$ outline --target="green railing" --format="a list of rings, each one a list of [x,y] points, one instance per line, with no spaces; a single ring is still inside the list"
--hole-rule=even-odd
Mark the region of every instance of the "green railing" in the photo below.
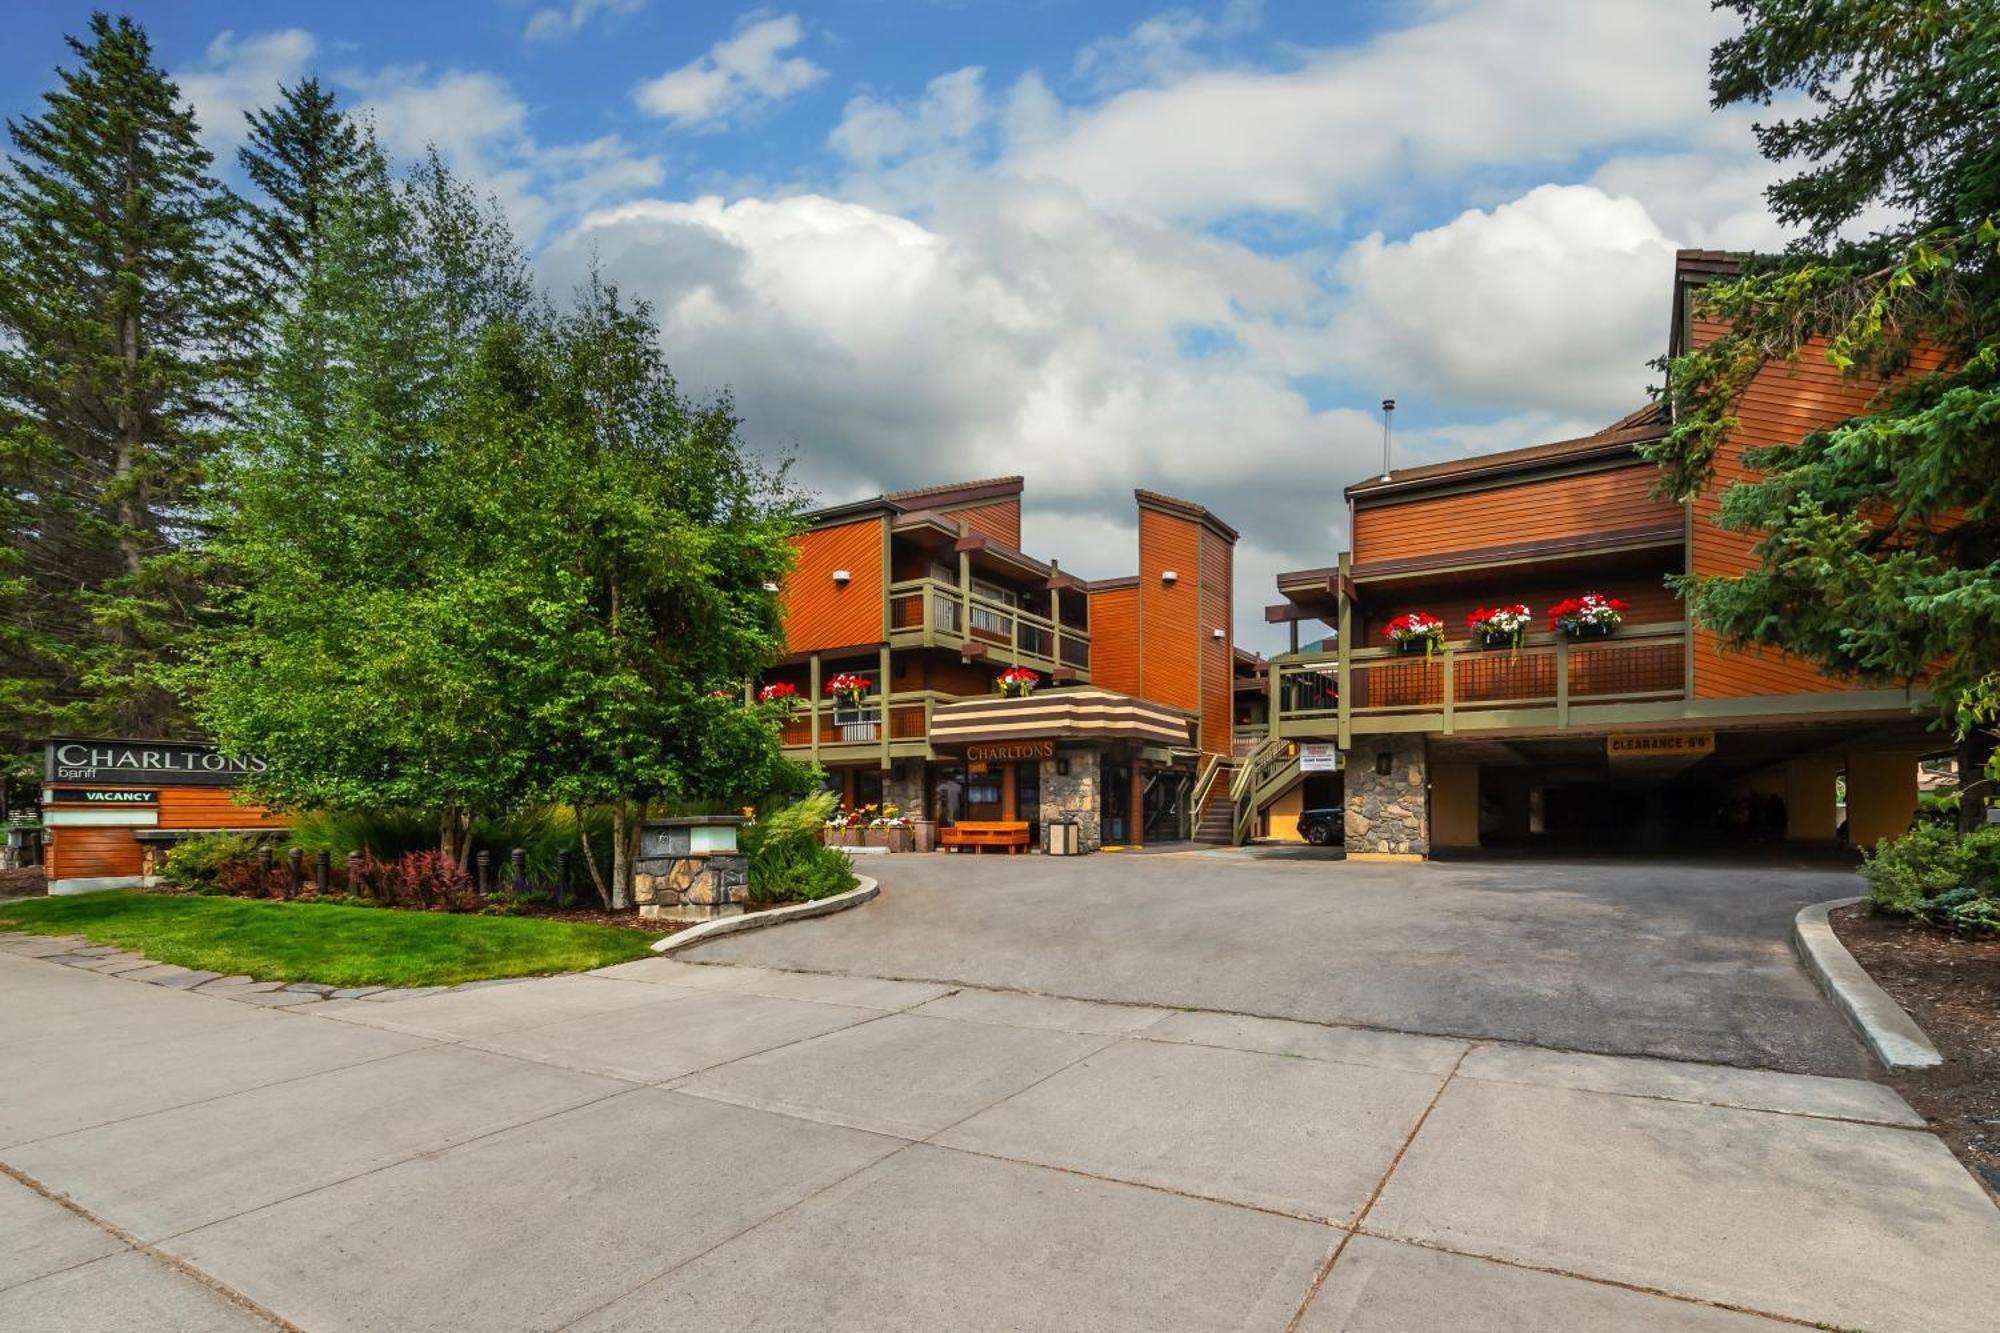
[[[1090,667],[1090,638],[1088,630],[1045,617],[939,580],[924,578],[894,583],[889,590],[892,643],[916,642],[957,646],[970,643],[983,645],[996,660],[1050,670],[1063,666],[1086,674]]]

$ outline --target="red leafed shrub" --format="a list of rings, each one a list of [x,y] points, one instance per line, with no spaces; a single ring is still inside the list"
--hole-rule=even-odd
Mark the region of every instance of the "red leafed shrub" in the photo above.
[[[224,860],[216,865],[213,878],[214,891],[224,895],[242,897],[266,897],[267,885],[260,881],[259,864],[256,856],[236,856]],[[274,882],[283,872],[274,866],[269,878]]]
[[[476,911],[481,901],[471,877],[450,857],[436,851],[416,851],[387,862],[369,861],[363,868],[358,893],[383,904],[394,907],[456,911]]]

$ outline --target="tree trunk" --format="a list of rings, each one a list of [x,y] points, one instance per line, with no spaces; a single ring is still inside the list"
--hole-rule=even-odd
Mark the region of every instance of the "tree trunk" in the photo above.
[[[587,808],[580,805],[577,809],[577,822],[580,844],[585,864],[588,869],[590,881],[600,903],[606,910],[610,910],[611,900],[601,868],[591,846],[586,818]]]
[[[629,802],[621,799],[612,804],[613,857],[611,875],[612,911],[624,911],[632,905],[633,887],[633,869],[632,842],[637,830]]]

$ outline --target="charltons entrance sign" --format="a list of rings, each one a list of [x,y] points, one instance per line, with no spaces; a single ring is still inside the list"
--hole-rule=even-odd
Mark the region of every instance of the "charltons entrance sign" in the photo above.
[[[162,741],[99,740],[58,738],[48,741],[46,753],[46,780],[52,783],[123,785],[232,787],[267,767],[262,757],[228,757],[209,745]]]

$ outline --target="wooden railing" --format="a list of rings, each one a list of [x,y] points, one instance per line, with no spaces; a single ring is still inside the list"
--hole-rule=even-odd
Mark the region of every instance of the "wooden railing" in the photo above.
[[[942,581],[925,578],[895,583],[889,588],[891,629],[895,634],[922,633],[947,643],[973,642],[986,645],[998,659],[1052,670],[1061,665],[1086,673],[1090,666],[1090,631],[1045,617]]]
[[[1426,725],[1449,731],[1468,714],[1545,711],[1546,722],[1567,727],[1570,705],[1637,704],[1676,700],[1686,697],[1686,636],[1682,624],[1621,626],[1608,638],[1575,640],[1549,633],[1527,634],[1519,648],[1486,648],[1456,641],[1429,655],[1386,648],[1354,649],[1344,659],[1276,660],[1275,717],[1286,735],[1331,734],[1343,719],[1357,725],[1368,719],[1423,718]],[[1338,684],[1345,669],[1348,696],[1342,700]]]
[[[793,715],[781,725],[780,743],[787,748],[810,748],[817,728],[820,746],[881,743],[885,716],[890,741],[922,740],[928,736],[930,709],[935,703],[953,701],[957,696],[937,691],[905,691],[867,696],[854,705],[829,699],[801,703]]]

